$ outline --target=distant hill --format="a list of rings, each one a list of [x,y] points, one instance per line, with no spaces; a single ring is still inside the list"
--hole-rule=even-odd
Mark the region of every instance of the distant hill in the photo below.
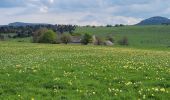
[[[48,25],[50,24],[40,23],[29,23],[19,22],[16,22],[8,24],[8,26],[18,26],[16,27],[21,26],[25,26],[32,25],[30,26],[35,25]]]
[[[152,17],[144,20],[137,24],[138,25],[157,25],[166,24],[170,24],[170,19],[169,19],[165,17],[155,16],[156,17]]]

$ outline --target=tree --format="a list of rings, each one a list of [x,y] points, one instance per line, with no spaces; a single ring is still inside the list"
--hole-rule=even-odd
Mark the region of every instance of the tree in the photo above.
[[[86,33],[86,34],[83,35],[81,41],[82,44],[87,45],[89,43],[90,43],[92,36],[91,35]]]
[[[108,25],[110,24],[106,25],[106,27],[112,27],[112,25]]]
[[[68,34],[65,33],[61,35],[61,41],[66,44],[69,44],[67,43],[71,42],[71,36],[72,35]]]
[[[122,45],[129,45],[128,38],[126,36],[124,37],[120,40],[119,39],[119,44]]]
[[[119,27],[119,24],[116,24],[115,27]]]
[[[51,30],[46,31],[44,34],[43,32],[39,39],[39,43],[55,43],[57,38],[57,36],[55,32]]]
[[[121,24],[118,26],[122,27],[125,25]]]
[[[19,26],[9,26],[11,25],[4,26],[0,26],[0,33],[12,33],[16,34],[15,37],[19,37],[20,38],[25,37],[29,37],[33,36],[36,31],[42,28],[46,28],[55,31],[53,32],[57,32],[61,34],[65,32],[70,32],[68,33],[72,34],[74,30],[75,30],[77,26],[75,25],[59,25],[43,24],[38,24],[36,25],[27,25],[21,26],[23,25]]]
[[[39,29],[33,33],[33,41],[34,43],[38,43],[40,40],[40,38],[42,35],[43,34],[49,30],[46,28],[42,28],[40,29]]]

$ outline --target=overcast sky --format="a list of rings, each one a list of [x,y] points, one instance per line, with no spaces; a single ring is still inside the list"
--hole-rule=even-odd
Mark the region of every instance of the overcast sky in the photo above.
[[[121,24],[129,24],[129,25],[137,23],[143,19],[148,18],[153,16],[157,16],[170,17],[170,0],[0,0],[0,24],[2,25],[7,24],[13,22],[20,22],[41,23],[62,24],[72,24],[85,25],[89,24],[92,25]]]

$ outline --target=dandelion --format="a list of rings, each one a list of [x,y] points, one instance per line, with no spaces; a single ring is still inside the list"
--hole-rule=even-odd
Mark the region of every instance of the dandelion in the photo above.
[[[20,67],[22,65],[19,64],[17,65],[16,66],[16,67]]]
[[[165,92],[166,91],[165,88],[161,88],[160,90],[161,92]]]
[[[31,99],[31,100],[35,100],[33,96]]]
[[[150,94],[153,96],[154,96],[154,94]]]
[[[68,84],[71,85],[72,85],[72,81],[69,81]]]
[[[143,95],[143,99],[146,99],[146,95]]]
[[[37,70],[33,70],[33,72],[37,72]]]
[[[112,91],[109,87],[108,89],[110,93]]]
[[[127,85],[127,86],[132,84],[132,82],[128,82],[124,84]]]
[[[113,94],[116,96],[117,94],[118,93]]]
[[[122,67],[126,69],[129,67],[126,65],[124,66]]]
[[[160,90],[158,88],[154,88],[156,89],[154,90],[158,92]]]

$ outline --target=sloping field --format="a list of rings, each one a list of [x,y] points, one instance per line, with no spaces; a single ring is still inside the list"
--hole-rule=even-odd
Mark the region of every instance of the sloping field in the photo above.
[[[170,26],[160,25],[153,26],[149,25],[151,26],[133,26],[115,27],[98,27],[94,28],[90,27],[78,27],[75,32],[76,33],[86,33],[98,35],[107,36],[110,34],[113,35],[114,38],[117,45],[117,41],[119,41],[122,37],[126,36],[127,37],[129,41],[129,45],[130,47],[141,48],[165,48],[170,47]]]

